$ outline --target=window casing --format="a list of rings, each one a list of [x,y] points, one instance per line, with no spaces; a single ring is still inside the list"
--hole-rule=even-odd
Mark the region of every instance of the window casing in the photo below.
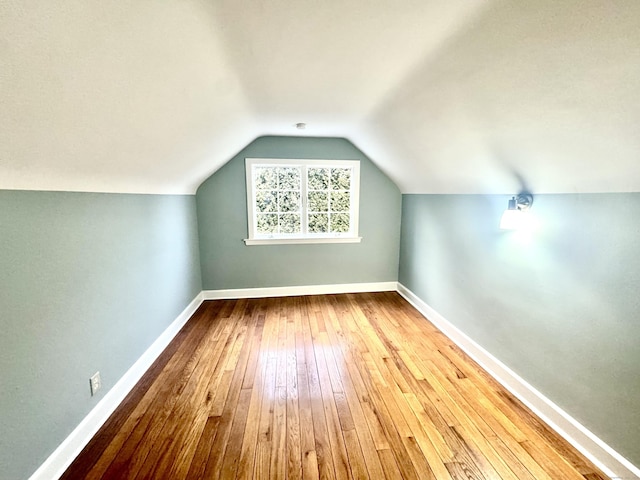
[[[248,220],[249,238],[245,240],[246,245],[288,243],[348,243],[361,241],[358,235],[359,161],[349,160],[264,159],[246,158]]]

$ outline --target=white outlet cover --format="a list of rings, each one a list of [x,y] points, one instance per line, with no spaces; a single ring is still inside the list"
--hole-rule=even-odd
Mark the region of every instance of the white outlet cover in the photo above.
[[[90,383],[91,395],[93,396],[101,387],[101,381],[100,372],[96,372],[95,374],[90,377]]]

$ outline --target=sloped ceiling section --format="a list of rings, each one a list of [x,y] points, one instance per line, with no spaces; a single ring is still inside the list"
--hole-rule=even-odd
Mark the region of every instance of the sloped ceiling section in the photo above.
[[[524,186],[535,192],[640,191],[640,3],[636,0],[541,0],[534,2],[448,0],[322,0],[195,0],[116,2],[69,0],[61,2],[4,0],[0,7],[0,188],[153,193],[193,193],[200,183],[259,134],[348,137],[388,174],[405,193],[512,193]],[[307,122],[307,130],[295,130],[296,122]]]
[[[202,4],[186,0],[117,2],[93,0],[34,1],[11,0],[0,2],[0,92],[2,103],[0,117],[0,188],[153,193],[192,193],[204,177],[259,134],[241,85],[223,49],[209,11]]]

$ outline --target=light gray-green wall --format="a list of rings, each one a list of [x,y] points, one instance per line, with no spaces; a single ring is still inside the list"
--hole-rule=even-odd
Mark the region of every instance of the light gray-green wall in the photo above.
[[[14,191],[0,191],[0,478],[15,480],[28,478],[79,423],[114,384],[194,298],[201,290],[197,237],[195,198],[191,196],[166,196]],[[100,370],[104,387],[94,398],[89,395],[89,376]]]
[[[437,195],[404,195],[399,281],[633,463],[640,466],[640,256],[640,193],[627,194],[536,195],[531,213],[539,222],[539,230],[533,234],[500,231],[497,226],[509,196]]]
[[[351,283],[397,281],[401,204],[401,194],[393,182],[384,174],[359,150],[347,140],[338,138],[280,137],[260,137],[247,146],[201,185],[197,192],[198,221],[203,284],[204,289],[221,289]],[[245,157],[270,158],[345,159],[361,160],[360,211],[359,233],[364,239],[358,244],[272,245],[246,246],[242,240],[248,237],[245,162]]]

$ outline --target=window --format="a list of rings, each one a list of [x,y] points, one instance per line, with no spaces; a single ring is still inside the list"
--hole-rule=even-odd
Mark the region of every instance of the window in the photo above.
[[[246,158],[246,169],[249,238],[244,240],[247,245],[284,243],[308,243],[359,242],[358,229],[359,167],[359,161],[332,160],[255,159]]]

